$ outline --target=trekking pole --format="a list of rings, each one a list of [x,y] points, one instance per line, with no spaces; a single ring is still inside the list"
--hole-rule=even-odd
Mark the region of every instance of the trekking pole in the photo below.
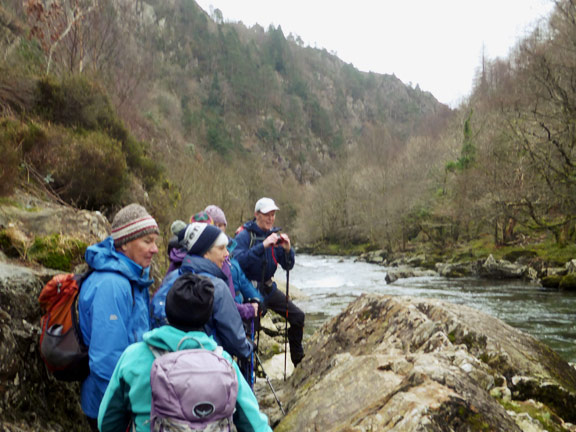
[[[257,324],[256,337],[256,341],[255,354],[256,352],[256,355],[259,350],[260,330],[261,330],[260,313],[261,313],[259,308],[258,320]],[[254,372],[254,385],[256,382],[256,369]]]
[[[286,307],[285,326],[285,330],[284,337],[285,341],[284,345],[285,345],[284,368],[284,381],[286,381],[287,377],[286,378],[287,370],[287,348],[288,340],[287,342],[288,320],[288,316],[289,288],[289,270],[286,270]]]
[[[254,389],[255,381],[254,360],[254,351],[253,351],[250,357],[250,386],[252,390]],[[254,341],[254,322],[255,318],[251,318],[251,339],[253,343]]]
[[[262,371],[268,384],[283,415],[285,416],[286,414],[282,405],[282,404],[277,396],[275,391],[269,378],[263,367],[263,365],[257,352],[255,351],[254,353]]]

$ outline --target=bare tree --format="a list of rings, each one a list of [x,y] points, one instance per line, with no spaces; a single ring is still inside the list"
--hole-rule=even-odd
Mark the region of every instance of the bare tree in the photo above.
[[[46,59],[46,74],[50,73],[51,68],[54,56],[63,41],[72,36],[82,34],[78,30],[85,18],[98,7],[98,0],[64,0],[60,1],[56,0],[46,3],[40,0],[27,0],[25,9],[31,26],[31,35],[39,41],[45,53]],[[74,54],[80,58],[79,65],[82,70],[83,47],[81,38],[77,37],[73,38]]]

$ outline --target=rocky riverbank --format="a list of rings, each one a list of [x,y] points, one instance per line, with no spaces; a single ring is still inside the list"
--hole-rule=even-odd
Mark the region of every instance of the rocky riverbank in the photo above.
[[[472,261],[454,262],[439,262],[425,255],[404,256],[397,258],[390,258],[385,251],[380,250],[360,255],[357,260],[388,267],[387,282],[391,283],[401,278],[437,275],[450,278],[470,276],[491,279],[521,279],[533,282],[547,288],[556,288],[570,290],[576,290],[576,259],[572,259],[561,266],[549,264],[530,255],[518,255],[515,261],[504,259],[495,259],[492,254],[485,258]]]

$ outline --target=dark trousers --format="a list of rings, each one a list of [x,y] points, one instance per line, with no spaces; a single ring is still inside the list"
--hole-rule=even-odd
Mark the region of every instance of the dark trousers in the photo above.
[[[97,419],[96,419],[86,416],[87,421],[89,425],[90,429],[91,432],[96,432],[100,431],[98,429]]]
[[[286,318],[286,311],[288,308],[288,315],[287,319],[290,324],[287,335],[290,347],[291,360],[295,366],[303,359],[304,353],[302,343],[305,318],[305,313],[290,300],[287,302],[286,295],[276,287],[268,294],[264,295],[265,306],[270,310],[274,311],[280,315]]]

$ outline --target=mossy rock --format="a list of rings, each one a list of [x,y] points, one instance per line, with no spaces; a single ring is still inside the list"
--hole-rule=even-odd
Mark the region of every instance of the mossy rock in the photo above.
[[[518,249],[520,250],[513,250],[507,253],[503,256],[503,260],[504,259],[511,262],[516,262],[521,259],[529,259],[534,258],[538,256],[538,254],[536,251],[523,249]]]
[[[541,282],[543,287],[548,288],[559,288],[561,281],[563,277],[558,275],[549,275],[551,276],[546,276],[542,278]]]
[[[84,254],[88,245],[81,241],[70,238],[66,238],[58,234],[48,236],[35,238],[34,242],[28,252],[28,258],[48,268],[65,271],[66,272],[71,272],[75,266],[83,261]]]
[[[576,291],[576,274],[572,273],[562,277],[559,286],[560,289],[565,290]]]

